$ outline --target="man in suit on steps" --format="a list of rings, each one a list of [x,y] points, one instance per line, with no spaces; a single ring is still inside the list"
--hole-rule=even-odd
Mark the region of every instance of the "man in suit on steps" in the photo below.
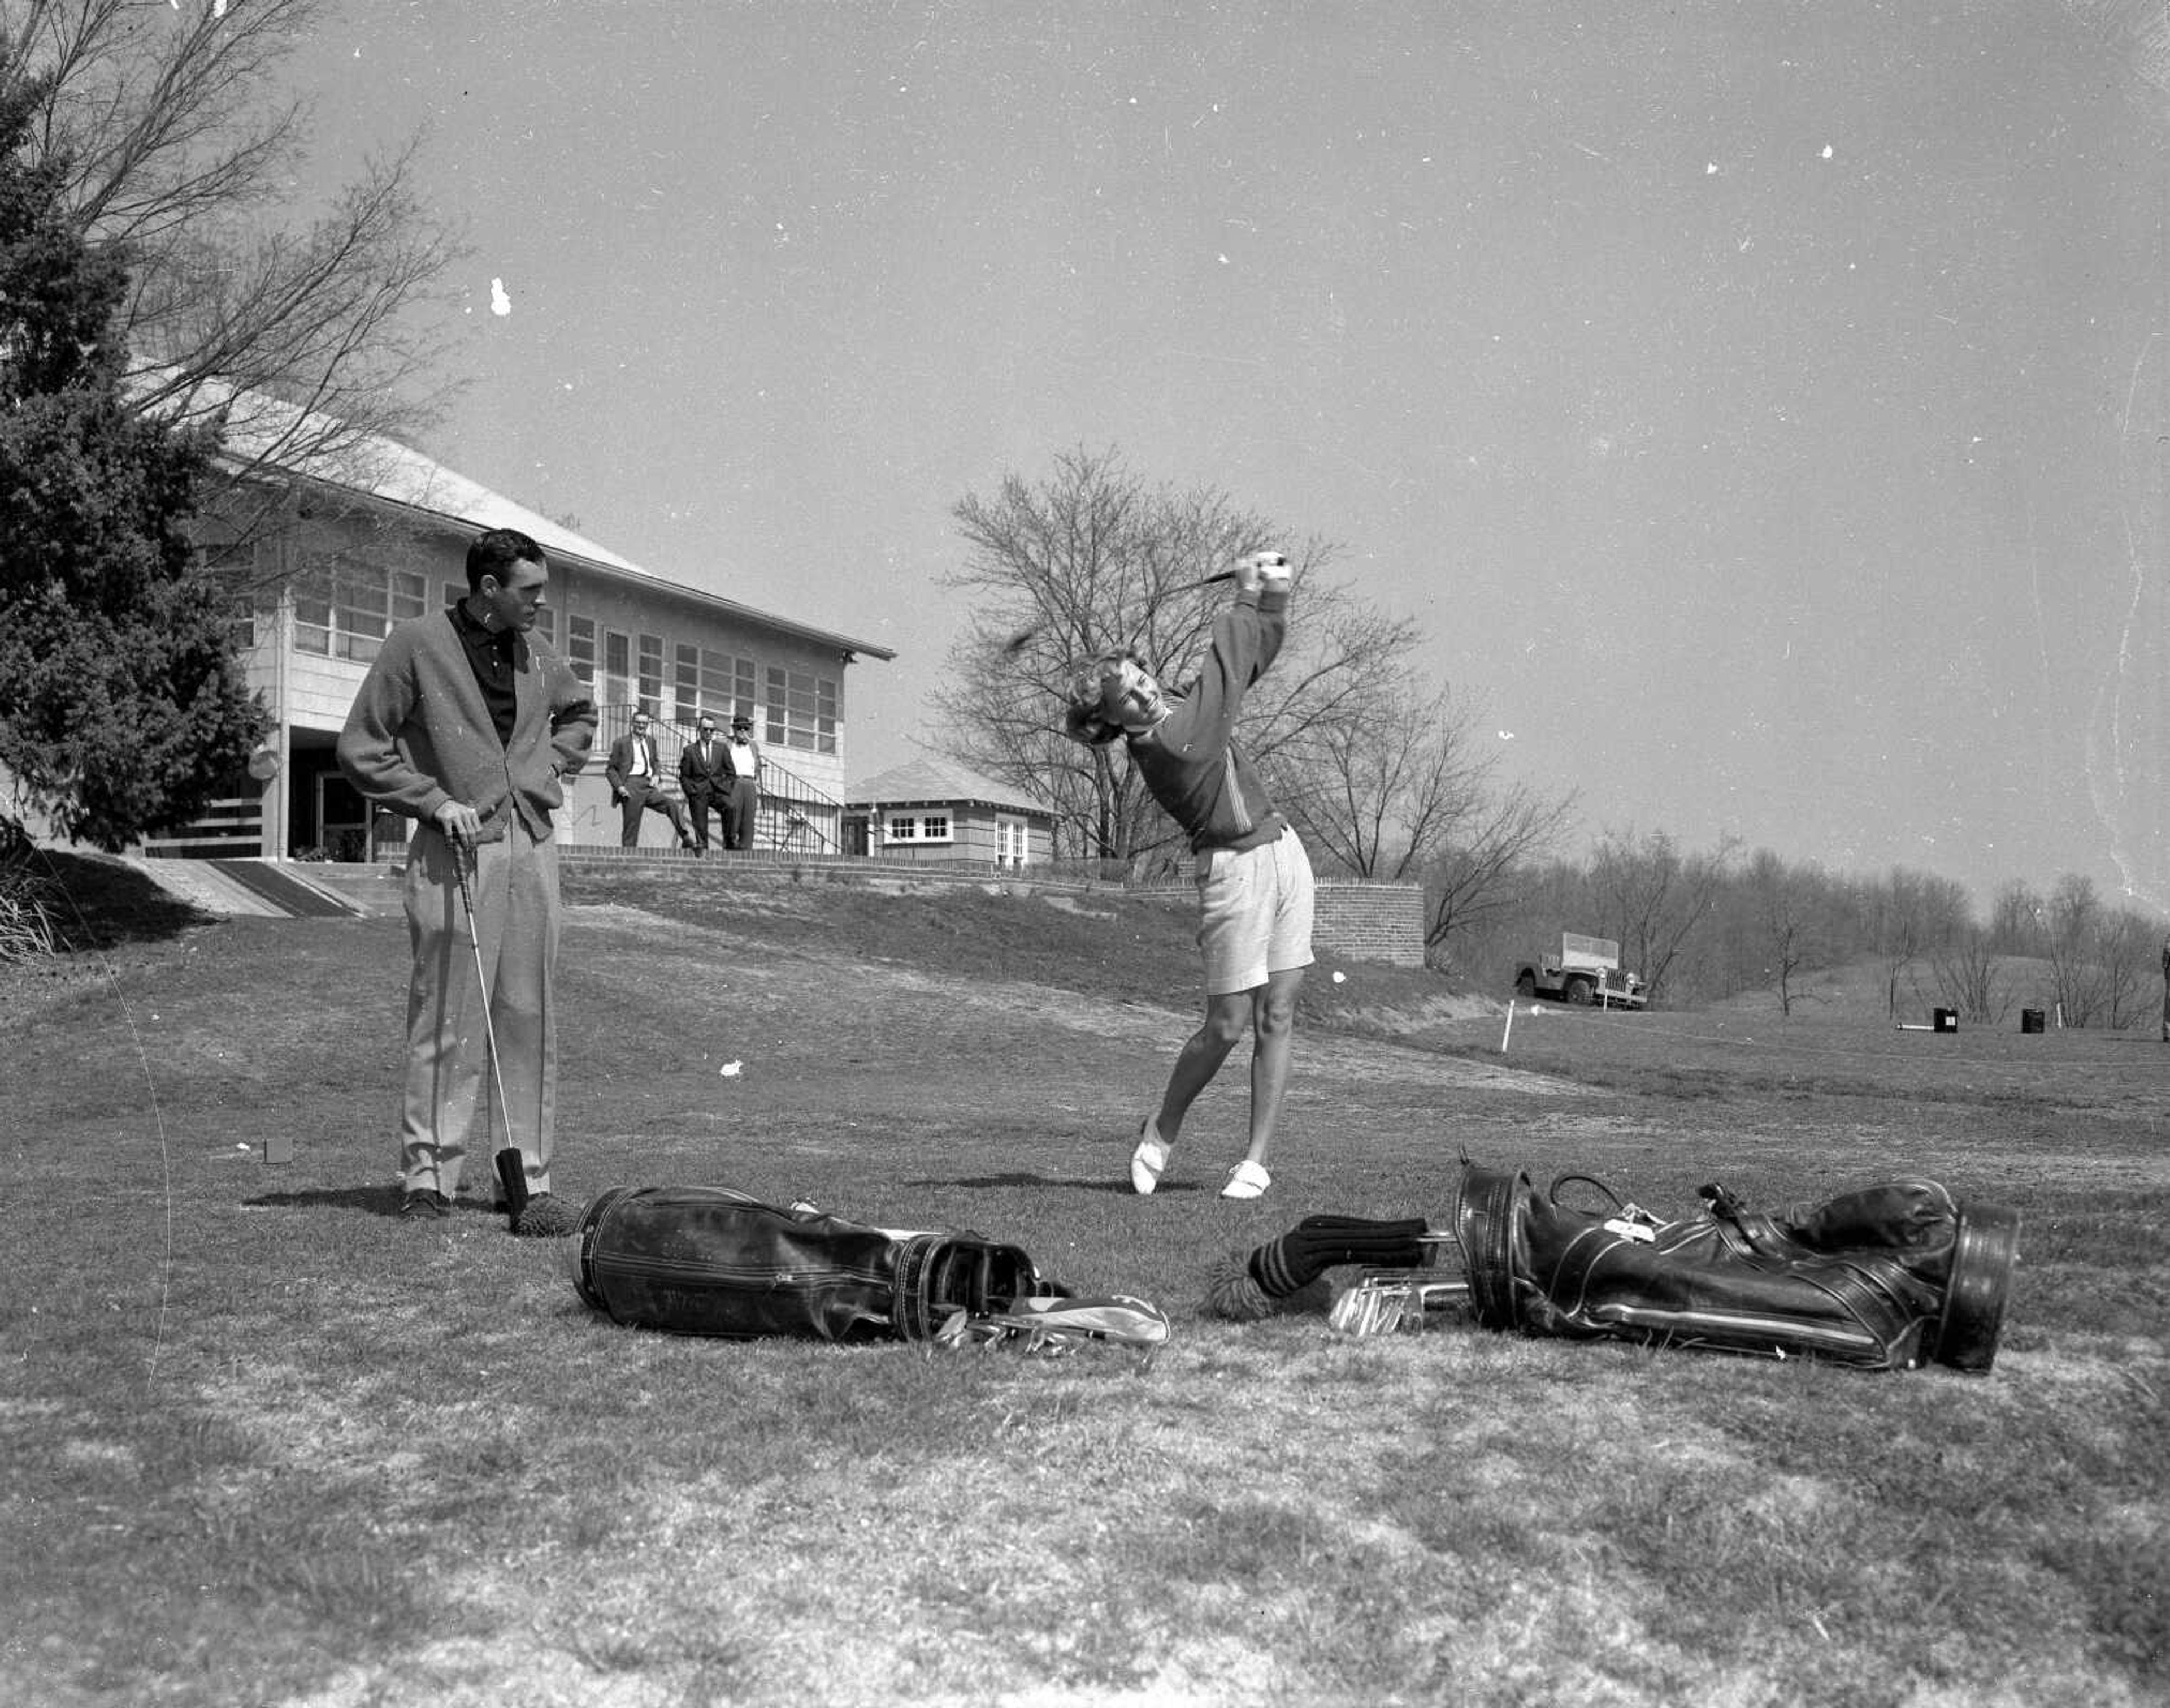
[[[732,773],[713,716],[705,713],[699,718],[698,738],[683,747],[679,762],[680,781],[692,825],[698,852],[706,853],[709,842],[708,825],[710,809],[714,808],[728,847],[728,806]]]
[[[622,810],[622,848],[637,848],[643,811],[653,809],[669,818],[681,848],[692,849],[695,844],[679,801],[662,790],[656,747],[648,712],[639,709],[633,716],[631,734],[618,737],[612,746],[605,773],[615,802]]]

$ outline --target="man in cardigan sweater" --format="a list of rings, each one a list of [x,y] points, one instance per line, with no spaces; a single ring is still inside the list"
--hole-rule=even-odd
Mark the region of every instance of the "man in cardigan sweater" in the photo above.
[[[388,635],[361,688],[337,743],[340,767],[366,799],[419,822],[407,858],[404,897],[413,956],[406,1023],[407,1062],[398,1153],[406,1217],[448,1215],[468,1157],[468,1137],[488,1068],[484,1004],[497,1043],[510,1143],[521,1152],[530,1200],[515,1231],[532,1235],[570,1233],[576,1213],[550,1192],[556,1074],[556,1019],[552,994],[559,932],[559,891],[553,813],[564,800],[561,782],[585,764],[598,719],[587,690],[563,661],[531,639],[548,577],[546,554],[528,535],[503,528],[479,535],[467,550],[468,595],[456,607],[402,624]],[[462,863],[468,869],[487,988],[481,988],[457,882]]]
[[[1269,797],[1249,761],[1232,740],[1243,695],[1276,658],[1285,635],[1291,575],[1279,553],[1258,553],[1238,567],[1235,603],[1216,619],[1205,673],[1186,693],[1172,702],[1134,655],[1109,655],[1088,666],[1072,685],[1065,730],[1071,737],[1096,747],[1123,736],[1130,759],[1156,800],[1189,835],[1196,861],[1205,977],[1205,1021],[1179,1052],[1157,1113],[1142,1122],[1130,1165],[1133,1189],[1145,1195],[1155,1190],[1190,1105],[1216,1074],[1247,1027],[1253,1032],[1248,1148],[1221,1190],[1224,1198],[1258,1198],[1271,1183],[1265,1163],[1281,1107],[1291,1057],[1296,1004],[1306,969],[1312,963],[1313,875],[1301,842]]]

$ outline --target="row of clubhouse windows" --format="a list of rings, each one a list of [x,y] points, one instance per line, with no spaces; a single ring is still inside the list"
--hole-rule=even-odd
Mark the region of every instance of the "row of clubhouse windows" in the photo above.
[[[732,715],[762,716],[767,743],[832,755],[836,751],[838,683],[834,679],[772,665],[763,670],[752,660],[655,635],[598,629],[592,618],[573,615],[564,619],[563,656],[606,706],[630,704],[690,724],[704,712],[726,722]],[[364,663],[373,661],[393,624],[425,613],[429,595],[425,576],[409,571],[376,572],[341,565],[306,571],[296,580],[294,646],[297,651]],[[537,629],[546,645],[559,650],[560,613],[546,604],[539,610]],[[449,607],[465,595],[464,582],[441,585],[441,602]],[[766,706],[757,706],[758,688],[766,687]]]

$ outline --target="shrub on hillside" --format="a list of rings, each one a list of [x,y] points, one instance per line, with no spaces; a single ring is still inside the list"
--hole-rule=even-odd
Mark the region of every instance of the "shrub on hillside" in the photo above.
[[[53,921],[50,886],[18,861],[0,862],[0,966],[11,966],[48,960],[55,955],[58,943]]]

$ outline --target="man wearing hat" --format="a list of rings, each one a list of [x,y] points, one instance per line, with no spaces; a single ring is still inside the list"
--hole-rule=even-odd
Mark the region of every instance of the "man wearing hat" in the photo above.
[[[708,817],[713,806],[720,824],[727,829],[731,781],[723,740],[718,734],[715,717],[704,711],[698,720],[697,737],[681,749],[679,763],[679,779],[694,833],[697,853],[705,854],[708,847]]]
[[[730,779],[720,813],[726,850],[751,849],[754,845],[756,817],[760,796],[760,752],[752,739],[753,721],[751,716],[741,713],[733,718],[731,737],[723,753]]]

